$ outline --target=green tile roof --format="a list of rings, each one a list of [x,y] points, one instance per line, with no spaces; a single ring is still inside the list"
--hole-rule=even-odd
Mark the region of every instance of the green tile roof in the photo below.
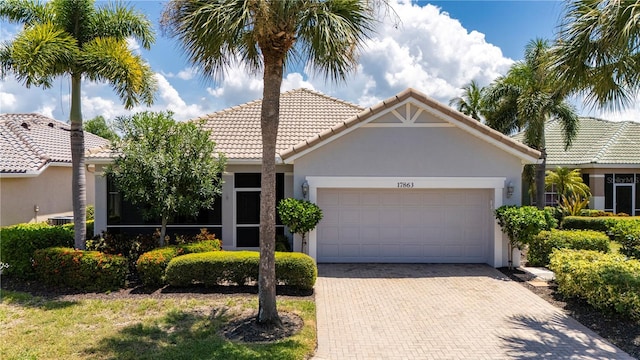
[[[580,118],[578,133],[571,146],[565,151],[562,127],[560,121],[552,120],[547,123],[545,129],[545,135],[548,165],[565,165],[606,164],[610,165],[635,164],[640,164],[640,123],[629,121],[610,121],[592,118]],[[513,136],[517,141],[523,141],[523,133],[519,133]]]

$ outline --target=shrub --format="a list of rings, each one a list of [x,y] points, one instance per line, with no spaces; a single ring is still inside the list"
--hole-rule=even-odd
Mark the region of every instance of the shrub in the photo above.
[[[40,280],[47,284],[59,286],[64,286],[87,291],[103,291],[116,289],[124,286],[128,270],[125,257],[105,254],[95,251],[85,251],[62,247],[53,247],[35,251],[33,265],[35,272]]]
[[[9,265],[2,273],[6,275],[14,275],[23,278],[31,278],[34,274],[31,262],[34,252],[39,249],[57,246],[63,246],[68,247],[73,246],[74,242],[73,228],[66,226],[51,226],[45,223],[37,223],[33,224],[20,224],[12,226],[0,228],[0,261]]]
[[[615,214],[611,212],[606,212],[602,210],[590,209],[583,209],[581,212],[580,216],[591,217],[598,217],[611,216],[615,216]]]
[[[129,266],[132,271],[135,269],[135,264],[140,255],[146,252],[157,248],[158,244],[158,239],[159,233],[155,232],[153,235],[149,234],[132,236],[127,234],[113,234],[106,232],[87,241],[86,246],[87,250],[99,251],[106,254],[123,256],[128,259]]]
[[[243,285],[258,278],[259,253],[251,251],[235,251],[231,252],[211,252],[185,255],[174,258],[166,268],[166,279],[169,284],[175,286],[188,286],[198,282],[209,286],[219,284],[233,283]],[[298,253],[286,253],[276,252],[276,280],[279,284],[297,287],[301,289],[313,289],[317,276],[317,268],[313,259],[306,254]]]
[[[549,231],[543,231],[534,237],[530,243],[527,253],[527,261],[530,266],[547,266],[549,262],[549,257],[554,249],[561,249],[565,248],[579,250],[594,250],[604,252],[609,252],[610,240],[605,233],[588,230],[557,230],[553,229]]]
[[[640,319],[640,261],[634,259],[626,260],[623,255],[606,254],[596,251],[563,249],[554,251],[551,256],[550,269],[554,272],[559,292],[568,297],[575,297],[583,299],[595,308],[605,310],[610,310],[635,319]]]
[[[619,222],[631,222],[640,223],[640,217],[624,217],[614,216],[596,217],[582,216],[578,217],[574,216],[568,216],[563,219],[561,226],[562,229],[567,230],[575,229],[576,230],[591,230],[604,232],[610,234],[611,229]]]
[[[139,257],[136,263],[136,268],[140,279],[145,286],[160,286],[164,284],[164,280],[165,270],[170,261],[177,256],[186,254],[195,253],[217,251],[221,251],[220,240],[207,240],[196,243],[169,246],[150,251],[143,254]]]
[[[85,224],[86,228],[86,240],[87,240],[91,239],[94,235],[93,236],[94,230],[94,220],[91,220],[87,219]],[[60,226],[73,232],[74,230],[74,224],[72,223],[67,223],[69,224],[60,225]]]
[[[514,206],[502,206],[496,210],[495,214],[499,224],[504,232],[509,237],[509,251],[508,255],[509,267],[513,266],[512,265],[513,248],[522,248],[523,245],[530,243],[533,237],[543,230],[549,230],[556,227],[557,223],[553,213],[549,209],[541,210],[531,206],[524,206],[520,207]]]
[[[638,259],[640,259],[640,222],[626,221],[620,221],[611,229],[611,233],[614,240],[621,244],[620,252],[624,255]]]

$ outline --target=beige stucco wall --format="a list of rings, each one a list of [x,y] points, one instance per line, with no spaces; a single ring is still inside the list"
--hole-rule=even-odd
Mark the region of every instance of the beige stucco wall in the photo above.
[[[20,223],[39,222],[46,221],[49,217],[68,215],[72,215],[71,174],[71,166],[50,166],[38,176],[19,178],[0,178],[0,226],[6,226]],[[93,205],[95,197],[95,183],[93,174],[86,171],[86,193],[88,205]],[[33,210],[36,206],[40,209],[37,213]]]

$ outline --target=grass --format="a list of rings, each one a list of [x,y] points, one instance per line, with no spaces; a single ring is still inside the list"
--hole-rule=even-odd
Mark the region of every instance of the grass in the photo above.
[[[278,310],[296,313],[304,320],[304,327],[301,332],[287,339],[268,344],[246,344],[230,342],[218,334],[218,329],[236,314],[250,308],[257,308],[257,301],[253,298],[230,296],[223,299],[187,299],[183,298],[155,299],[146,298],[136,299],[103,300],[95,299],[72,301],[48,300],[20,292],[2,291],[0,306],[0,359],[63,359],[67,360],[76,359],[305,359],[312,355],[316,346],[315,303],[307,300],[284,300],[278,302]]]

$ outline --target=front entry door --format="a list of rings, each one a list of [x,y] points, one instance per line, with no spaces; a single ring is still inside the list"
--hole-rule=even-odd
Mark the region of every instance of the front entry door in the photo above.
[[[615,213],[625,213],[629,215],[633,215],[632,193],[633,185],[624,185],[616,184],[615,189]]]

